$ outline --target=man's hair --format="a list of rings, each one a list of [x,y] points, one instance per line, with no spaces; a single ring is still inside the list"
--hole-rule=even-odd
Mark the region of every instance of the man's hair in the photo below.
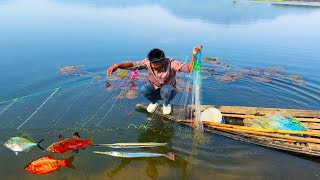
[[[163,51],[157,48],[153,48],[155,49],[150,50],[148,54],[148,56],[147,56],[150,61],[151,62],[155,62],[161,60],[165,58],[165,55]]]

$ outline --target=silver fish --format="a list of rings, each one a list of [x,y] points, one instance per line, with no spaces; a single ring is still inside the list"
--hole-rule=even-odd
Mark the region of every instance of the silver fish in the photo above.
[[[10,149],[10,150],[14,151],[17,156],[19,152],[22,152],[29,151],[31,148],[36,146],[43,150],[45,150],[38,144],[40,143],[45,139],[40,140],[39,142],[35,142],[28,138],[29,137],[21,136],[17,136],[15,137],[11,137],[9,140],[5,141],[3,145]]]
[[[99,154],[103,154],[112,156],[116,157],[131,158],[148,157],[162,157],[160,156],[166,157],[170,160],[174,160],[174,154],[170,152],[167,154],[154,153],[138,152],[127,152],[109,151],[103,152],[97,151],[93,151],[93,153]]]
[[[147,143],[122,143],[106,144],[95,144],[95,146],[101,146],[113,148],[135,148],[152,147],[161,146],[165,146],[168,144],[166,143],[156,143],[151,142]]]

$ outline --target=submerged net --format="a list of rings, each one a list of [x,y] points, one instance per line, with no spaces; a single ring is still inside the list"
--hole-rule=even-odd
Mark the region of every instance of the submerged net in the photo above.
[[[114,123],[113,127],[119,126],[116,119],[124,118],[127,123],[123,124],[126,127],[131,124],[136,122],[129,121],[128,116],[132,116],[135,111],[135,104],[140,101],[131,101],[137,98],[143,99],[139,92],[140,87],[148,82],[148,73],[144,72],[136,73],[134,75],[127,70],[120,70],[110,76],[106,76],[103,74],[97,74],[86,70],[84,65],[71,65],[59,68],[57,73],[72,82],[49,89],[18,97],[0,102],[0,120],[6,122],[1,129],[14,129],[19,134],[34,134],[34,129],[41,128],[45,132],[49,133],[60,129],[71,128],[78,131],[87,128],[96,129],[110,126],[110,122]],[[177,75],[177,87],[180,92],[173,103],[183,107],[187,110],[187,106],[191,103],[191,95],[193,91],[192,85],[201,81],[200,76],[194,84],[192,76],[187,76],[183,73]],[[188,59],[188,56],[181,55],[177,60],[185,59],[185,64]],[[198,94],[196,99],[200,100],[200,94]]]

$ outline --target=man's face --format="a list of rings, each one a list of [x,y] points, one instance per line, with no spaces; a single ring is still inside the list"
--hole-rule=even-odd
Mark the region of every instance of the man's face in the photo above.
[[[151,67],[156,70],[160,70],[164,67],[165,63],[165,61],[163,60],[155,62],[153,62],[151,63]]]

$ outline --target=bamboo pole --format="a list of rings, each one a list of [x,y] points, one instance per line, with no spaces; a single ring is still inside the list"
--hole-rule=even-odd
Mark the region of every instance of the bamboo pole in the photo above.
[[[287,145],[297,148],[306,148],[310,150],[317,150],[317,148],[311,148],[306,146],[298,145],[302,143],[305,144],[307,143],[305,142],[302,142],[298,140],[290,140],[282,138],[269,137],[258,135],[249,134],[245,133],[240,133],[235,132],[225,131],[226,132],[236,134],[242,136],[249,137],[261,140],[266,141],[278,142],[280,145],[289,146]],[[310,145],[312,143],[308,143],[306,144]],[[298,144],[293,144],[295,143],[300,143]]]
[[[253,131],[264,132],[273,133],[290,134],[298,134],[305,135],[316,136],[320,137],[320,132],[316,132],[302,131],[284,130],[266,129],[250,127],[242,126],[232,125],[226,124],[222,124],[213,122],[205,121],[204,124],[208,125],[212,125],[217,126],[231,128],[236,129],[240,129]]]
[[[245,133],[241,133],[226,131],[223,130],[224,132],[236,134],[240,136],[248,137],[264,141],[270,141],[273,143],[277,143],[278,145],[285,146],[289,146],[293,148],[301,148],[304,150],[317,151],[320,149],[312,146],[316,145],[320,146],[319,144],[311,143],[302,142],[298,140],[291,140],[280,138],[269,137],[258,135],[249,134]],[[299,143],[300,144],[295,144],[295,143]],[[305,145],[300,145],[303,144]]]
[[[244,118],[255,118],[253,119],[265,117],[266,116],[247,115],[235,114],[222,113],[222,116],[225,117],[229,117]],[[316,118],[294,118],[302,122],[311,122],[320,123],[320,119]]]
[[[296,140],[290,140],[281,138],[269,137],[258,135],[249,134],[245,133],[235,133],[242,136],[243,136],[255,138],[261,140],[267,140],[276,141],[280,141],[286,143],[291,143],[289,144],[299,142],[301,141]],[[225,132],[229,132],[231,131],[227,131]],[[234,133],[236,132],[231,132]]]
[[[320,143],[320,139],[312,138],[307,138],[291,136],[279,134],[269,133],[262,132],[256,131],[247,130],[243,129],[238,129],[223,127],[212,125],[208,125],[209,127],[220,130],[224,130],[236,132],[241,132],[253,134],[265,136],[280,138],[292,140],[296,140],[301,142],[312,143]]]

